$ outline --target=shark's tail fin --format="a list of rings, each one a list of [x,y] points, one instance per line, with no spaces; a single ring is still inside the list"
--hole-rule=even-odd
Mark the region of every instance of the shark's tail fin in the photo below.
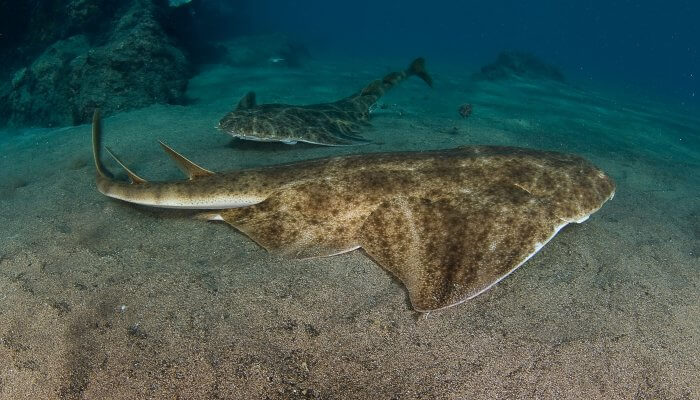
[[[92,122],[92,144],[93,156],[96,169],[98,176],[102,178],[112,178],[113,176],[107,169],[104,165],[101,160],[101,123],[100,110],[96,109],[94,112]]]
[[[98,177],[98,181],[112,181],[114,177],[104,165],[101,160],[101,121],[99,109],[96,109],[93,114],[92,127],[92,138],[93,156]],[[108,148],[106,148],[107,151],[118,164],[121,165],[131,180],[132,183],[138,184],[145,183],[146,180],[138,176],[132,171]]]
[[[425,59],[421,57],[414,60],[406,71],[408,75],[415,75],[422,79],[428,86],[432,87],[433,83],[432,77],[430,76],[425,68]]]
[[[414,75],[419,77],[427,84],[432,87],[433,80],[425,68],[425,59],[421,57],[413,61],[406,70],[402,71],[389,73],[381,80],[384,91],[386,91],[397,85],[409,77]]]
[[[373,96],[377,98],[381,97],[389,90],[409,77],[414,75],[420,78],[432,87],[433,80],[425,68],[425,62],[424,58],[416,58],[409,66],[406,70],[389,73],[380,80],[373,81],[363,89],[360,93],[361,96]]]

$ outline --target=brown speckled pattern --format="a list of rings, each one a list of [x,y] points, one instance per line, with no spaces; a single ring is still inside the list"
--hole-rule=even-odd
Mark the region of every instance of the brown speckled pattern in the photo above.
[[[237,138],[248,140],[265,141],[275,141],[289,143],[304,142],[322,145],[334,146],[353,145],[368,142],[361,137],[361,130],[369,125],[370,108],[384,93],[412,75],[417,75],[431,85],[432,80],[424,69],[424,59],[416,59],[406,71],[392,72],[380,80],[373,81],[359,92],[336,102],[307,105],[270,104],[252,105],[247,104],[249,98],[254,98],[254,94],[250,93],[244,97],[237,108],[227,114],[220,120],[218,128]]]
[[[130,201],[141,200],[145,203],[169,199],[195,206],[212,198],[254,198],[258,204],[220,211],[222,218],[270,251],[294,258],[334,255],[360,246],[379,264],[394,274],[405,284],[414,307],[421,312],[455,305],[482,292],[520,265],[567,223],[581,220],[597,210],[614,194],[615,184],[602,171],[578,156],[508,147],[463,147],[439,151],[365,154],[321,159],[202,177],[189,181],[162,183],[128,184],[98,177],[98,185],[104,194]]]
[[[548,202],[542,199],[534,199],[526,193],[515,188],[502,188],[493,192],[433,201],[425,198],[399,197],[384,203],[372,213],[361,229],[362,246],[372,258],[398,277],[407,286],[414,309],[421,311],[428,311],[454,305],[479,293],[507,274],[536,250],[536,244],[546,242],[563,222],[554,213]]]
[[[598,209],[614,193],[614,183],[607,175],[580,157],[514,148],[470,147],[451,150],[431,152],[371,154],[318,160],[254,171],[260,179],[281,184],[277,189],[268,186],[269,195],[265,201],[253,206],[228,210],[221,213],[224,219],[267,249],[289,257],[310,257],[331,255],[361,247],[378,263],[398,277],[407,287],[412,303],[417,310],[426,311],[454,305],[483,291],[509,273],[537,250],[564,225],[584,218]]]

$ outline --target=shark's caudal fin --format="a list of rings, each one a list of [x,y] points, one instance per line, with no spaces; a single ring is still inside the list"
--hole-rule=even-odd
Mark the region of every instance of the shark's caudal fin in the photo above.
[[[430,76],[425,68],[425,59],[421,57],[414,60],[406,71],[408,75],[413,75],[417,76],[423,80],[428,86],[432,87],[433,83],[432,77]]]
[[[103,164],[101,160],[101,121],[99,108],[94,111],[92,122],[92,142],[93,156],[97,173],[99,177],[106,178],[112,178],[113,176],[106,168]]]
[[[378,98],[385,94],[389,90],[411,76],[417,76],[422,79],[425,83],[432,87],[433,81],[425,68],[425,61],[422,57],[414,60],[405,71],[390,72],[380,80],[375,80],[360,91],[360,96],[373,96]]]
[[[101,121],[99,109],[96,109],[93,114],[92,127],[92,136],[93,156],[98,176],[100,178],[107,180],[112,180],[113,176],[104,165],[101,160]],[[105,149],[110,155],[125,171],[129,177],[132,183],[139,184],[145,183],[147,181],[140,177],[132,171],[108,148]]]
[[[93,115],[92,129],[93,156],[99,180],[113,181],[113,176],[101,161],[101,121],[99,109],[96,109]],[[175,162],[178,167],[187,175],[190,180],[206,176],[214,175],[215,173],[200,166],[191,161],[161,141],[159,141],[164,150]],[[129,177],[132,183],[137,184],[147,183],[147,181],[136,174],[121,161],[109,148],[104,148],[108,153],[125,171]]]

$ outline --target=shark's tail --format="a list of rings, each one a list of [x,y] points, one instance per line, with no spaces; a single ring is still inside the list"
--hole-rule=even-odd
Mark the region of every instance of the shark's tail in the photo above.
[[[96,109],[93,114],[92,127],[92,140],[93,156],[97,174],[98,187],[102,191],[101,187],[103,183],[111,182],[114,180],[114,176],[104,165],[101,160],[101,123],[100,110]],[[138,176],[125,165],[109,148],[104,148],[120,166],[121,165],[129,177],[132,183],[140,184],[146,182],[146,180]]]
[[[105,151],[123,168],[129,178],[129,182],[118,179],[111,173],[101,160],[101,123],[99,110],[94,111],[92,123],[92,146],[94,162],[96,169],[96,184],[98,191],[107,196],[129,202],[149,206],[179,208],[222,208],[215,198],[212,203],[210,193],[198,197],[190,195],[184,195],[176,187],[182,182],[148,182],[137,175],[120,160],[109,148],[105,147]],[[160,143],[164,150],[175,162],[180,169],[192,180],[215,174],[197,165],[162,142]]]
[[[103,183],[114,182],[114,176],[105,166],[101,160],[101,121],[99,109],[96,109],[93,115],[92,126],[92,142],[93,156],[97,174],[98,188]],[[196,164],[184,156],[180,154],[164,143],[160,142],[163,149],[175,162],[178,167],[187,175],[190,180],[200,177],[214,175],[214,172],[207,170]],[[132,184],[140,184],[148,182],[136,174],[121,161],[109,148],[105,147],[105,149],[109,154],[126,172]]]
[[[389,90],[411,76],[417,76],[423,80],[427,84],[432,87],[433,80],[425,68],[425,61],[422,57],[414,60],[405,71],[390,72],[380,80],[373,81],[363,89],[360,93],[361,96],[375,96],[377,99],[383,95]]]
[[[101,160],[101,123],[100,110],[96,109],[94,112],[92,122],[92,144],[93,156],[97,174],[101,178],[112,178],[113,176],[107,169],[104,165]]]
[[[433,83],[432,77],[430,76],[425,68],[425,59],[421,57],[414,60],[410,65],[407,71],[406,71],[408,75],[413,75],[417,76],[423,80],[428,86],[432,87]]]

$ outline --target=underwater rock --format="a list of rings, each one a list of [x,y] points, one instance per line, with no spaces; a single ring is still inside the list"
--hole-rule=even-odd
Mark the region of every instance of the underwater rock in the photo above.
[[[303,45],[293,41],[284,35],[280,34],[269,34],[271,35],[249,36],[244,36],[238,37],[231,41],[223,44],[226,54],[223,59],[225,63],[233,66],[246,67],[263,66],[267,65],[274,66],[298,67],[311,57],[307,48]]]
[[[49,46],[60,40],[79,34],[90,34],[95,33],[101,28],[101,23],[110,19],[123,3],[110,0],[73,0],[65,1],[25,0],[21,1],[11,0],[0,0],[0,72],[7,67],[15,69],[21,64],[25,64],[36,57]]]
[[[545,79],[563,82],[565,81],[564,76],[557,67],[547,64],[536,56],[530,53],[513,51],[505,51],[500,53],[494,62],[482,67],[480,71],[473,76],[477,79],[484,80],[500,80],[509,79],[515,77],[539,80]]]
[[[467,118],[472,114],[473,108],[471,104],[467,103],[466,103],[464,104],[463,104],[458,107],[458,111],[459,115],[463,118]]]
[[[14,73],[11,85],[11,90],[0,95],[0,115],[7,118],[7,122],[11,125],[33,124],[50,125],[68,125],[74,122],[72,118],[72,108],[71,89],[69,75],[72,60],[79,54],[88,51],[89,45],[86,36],[78,35],[64,40],[60,40],[47,48],[29,67],[24,67]]]
[[[32,56],[27,56],[27,65],[14,65],[14,71],[0,71],[9,77],[0,86],[0,125],[35,125],[50,126],[86,123],[96,106],[108,113],[146,106],[155,103],[182,103],[191,67],[183,51],[177,47],[164,31],[162,24],[165,3],[153,0],[132,0],[117,7],[105,5],[104,9],[100,9],[101,1],[74,0],[33,11],[29,21],[52,21],[53,25],[42,27],[33,26],[26,32],[17,31],[15,40],[25,40],[17,47],[25,56],[48,42],[48,47]],[[59,30],[58,24],[65,22],[54,15],[41,17],[53,10],[58,15],[68,15],[66,26]],[[0,57],[3,61],[15,52],[3,51]]]
[[[156,103],[178,104],[184,102],[184,93],[191,73],[189,63],[184,53],[170,41],[154,17],[155,9],[143,9],[139,7],[132,7],[119,21],[110,41],[104,46],[93,49],[75,59],[71,77],[72,85],[79,88],[79,95],[75,100],[74,124],[88,121],[96,105],[108,112],[142,107]]]

